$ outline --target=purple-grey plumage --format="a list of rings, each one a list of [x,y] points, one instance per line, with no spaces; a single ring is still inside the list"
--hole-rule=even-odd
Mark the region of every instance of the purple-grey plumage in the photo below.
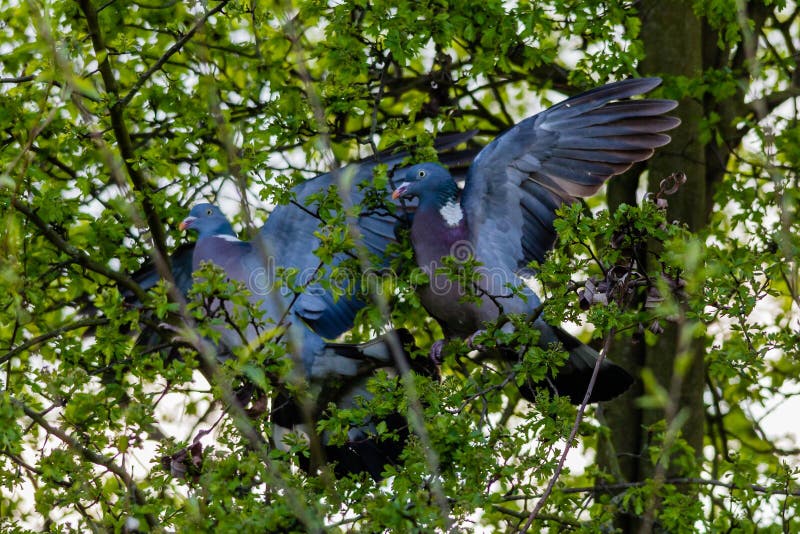
[[[305,181],[292,189],[292,202],[275,207],[254,242],[240,242],[222,213],[214,206],[195,207],[183,226],[199,231],[198,244],[183,244],[171,257],[172,273],[179,290],[185,297],[191,287],[193,266],[203,259],[215,262],[233,277],[242,280],[257,298],[263,298],[267,318],[278,320],[287,305],[291,304],[293,344],[300,347],[302,366],[310,382],[318,388],[318,406],[327,406],[327,400],[344,403],[358,395],[369,398],[365,385],[374,365],[386,366],[388,352],[385,336],[360,346],[325,342],[352,328],[355,315],[366,303],[356,294],[357,282],[343,288],[346,294],[337,299],[321,284],[304,284],[314,275],[328,276],[330,264],[318,273],[320,259],[315,252],[321,243],[317,235],[323,224],[311,196],[331,190],[338,192],[345,207],[358,206],[362,209],[350,222],[354,240],[361,249],[376,255],[388,265],[387,246],[396,242],[395,229],[399,217],[391,210],[367,207],[365,200],[376,165],[385,164],[390,170],[399,166],[409,154],[383,152],[342,169]],[[397,459],[403,443],[388,444],[384,441],[372,439],[375,422],[351,429],[354,439],[338,449],[326,448],[329,458],[338,461],[337,473],[367,471],[377,478],[384,464]],[[476,134],[472,132],[438,137],[434,142],[441,161],[457,173],[462,173],[474,156],[475,150],[452,150]],[[295,268],[300,274],[294,283],[305,289],[297,298],[285,299],[285,295],[263,294],[274,282],[275,268]],[[160,278],[151,263],[133,275],[144,289],[152,287]],[[280,411],[282,419],[297,422],[304,419],[293,403]],[[157,342],[157,334],[146,328],[139,341],[151,346]],[[402,416],[386,419],[390,431],[406,421]],[[227,342],[235,344],[240,342],[233,333],[227,332]],[[346,389],[344,397],[336,398],[326,393]],[[348,256],[342,252],[333,259],[334,266]],[[401,336],[401,341],[408,341],[411,335]],[[267,265],[257,264],[267,258]]]
[[[368,400],[373,396],[366,386],[369,377],[380,368],[392,376],[398,373],[388,337],[397,334],[402,349],[397,356],[406,360],[406,366],[412,366],[406,348],[413,344],[413,338],[408,332],[400,331],[363,344],[329,343],[307,325],[292,307],[298,300],[293,298],[293,294],[280,292],[279,287],[263,287],[258,281],[272,278],[275,274],[272,263],[258,245],[238,239],[220,209],[210,204],[200,204],[193,208],[180,227],[197,231],[198,238],[194,248],[193,269],[199,269],[204,262],[210,262],[223,270],[229,278],[243,283],[250,292],[250,300],[264,312],[263,322],[274,325],[284,319],[288,321],[288,333],[295,353],[299,353],[300,361],[295,362],[317,395],[308,414],[291,397],[279,398],[273,411],[273,422],[281,428],[276,430],[276,436],[288,430],[302,430],[309,415],[315,420],[332,401],[340,408],[355,408],[359,397]],[[351,427],[348,432],[348,441],[342,446],[329,445],[330,437],[325,432],[319,437],[324,458],[313,457],[307,468],[314,469],[326,461],[333,462],[336,474],[340,476],[350,473],[365,472],[380,480],[384,465],[396,462],[404,443],[378,438],[377,425],[380,421],[370,418],[361,425]],[[220,327],[222,344],[230,348],[256,339],[259,333],[252,324],[243,332],[247,339],[241,339],[232,328]],[[400,414],[391,414],[384,419],[388,429],[398,432],[400,436],[407,436],[407,422]],[[225,305],[231,313],[233,304],[226,301]],[[417,365],[414,370],[427,371]]]
[[[322,223],[311,197],[330,190],[337,191],[345,207],[360,206],[361,210],[350,226],[356,246],[384,260],[388,264],[387,247],[396,241],[397,214],[385,209],[368,207],[365,201],[376,165],[385,164],[390,171],[398,167],[409,155],[404,152],[396,153],[382,152],[338,170],[307,180],[292,188],[292,202],[276,206],[259,231],[261,241],[274,266],[296,269],[301,274],[296,281],[300,286],[312,276],[327,277],[332,267],[348,257],[344,252],[335,256],[332,265],[325,265],[322,273],[316,272],[321,260],[315,252],[320,244],[318,234]],[[356,295],[358,287],[344,287],[344,295],[336,300],[331,291],[318,284],[309,284],[294,306],[295,311],[324,338],[333,339],[352,328],[356,314],[366,303]],[[434,147],[439,153],[440,161],[461,177],[477,152],[473,149],[453,150],[474,136],[476,131],[441,136],[434,141]],[[184,244],[170,257],[173,276],[181,293],[185,296],[191,286],[192,261],[194,244]],[[132,276],[146,291],[161,279],[153,264],[148,264]],[[226,220],[228,227],[219,229],[226,235],[235,235]],[[158,337],[151,332],[144,337],[149,339]]]
[[[497,137],[478,154],[468,172],[463,191],[459,190],[446,168],[432,162],[406,168],[397,178],[402,182],[393,193],[394,198],[417,198],[419,202],[410,233],[418,265],[434,274],[444,256],[471,257],[480,262],[477,281],[470,279],[460,284],[444,276],[431,274],[431,284],[420,293],[422,304],[441,325],[447,336],[467,337],[504,313],[532,314],[541,302],[523,279],[533,273],[527,268],[531,260],[541,262],[556,239],[553,223],[558,206],[595,193],[609,178],[625,171],[635,163],[648,159],[657,148],[671,141],[665,132],[680,124],[677,118],[662,116],[677,105],[674,101],[653,99],[633,100],[629,98],[653,90],[661,81],[655,78],[623,80],[580,94],[524,120]],[[585,382],[587,369],[590,376],[597,353],[557,327],[548,325],[540,318],[533,323],[541,331],[540,346],[559,343],[570,352],[570,361],[558,376],[563,386],[555,389],[579,402],[583,397],[570,386]],[[605,362],[599,380],[607,382],[595,389],[591,400],[607,400],[625,391],[633,379],[612,362]],[[477,292],[481,302],[459,303],[458,296]],[[529,388],[522,393],[529,398],[534,390]],[[573,372],[573,380],[566,379]]]

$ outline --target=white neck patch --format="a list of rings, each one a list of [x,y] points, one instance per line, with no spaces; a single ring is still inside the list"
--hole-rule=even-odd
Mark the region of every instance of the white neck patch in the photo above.
[[[459,203],[455,200],[451,200],[440,209],[440,213],[448,226],[449,227],[454,227],[458,225],[463,218],[463,213]]]

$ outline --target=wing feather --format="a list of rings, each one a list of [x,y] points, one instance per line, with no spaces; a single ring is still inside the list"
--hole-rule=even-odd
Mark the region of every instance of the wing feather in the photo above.
[[[320,244],[315,234],[320,228],[320,219],[314,216],[315,208],[308,205],[308,196],[340,184],[340,173],[327,173],[305,181],[294,188],[297,204],[277,205],[260,231],[264,251],[257,246],[249,258],[263,265],[265,258],[269,263],[263,276],[256,279],[245,278],[250,282],[262,285],[274,283],[275,266],[296,268],[306,275],[313,274],[320,261],[314,252]],[[295,302],[295,311],[310,323],[322,337],[333,338],[352,327],[355,316],[365,303],[352,296],[334,299],[332,294],[317,286],[313,286]],[[388,244],[396,241],[395,232],[396,216],[387,212],[370,211],[359,215],[355,226],[360,232],[362,243],[370,253],[384,258]],[[458,146],[470,140],[478,132],[469,132],[443,135],[434,140],[434,148],[441,152],[440,161],[452,169],[454,176],[461,178],[475,156],[476,149],[453,150]],[[364,197],[358,185],[371,182],[374,167],[382,163],[392,168],[401,164],[408,154],[387,151],[353,164],[355,170],[344,194],[350,194],[350,205],[363,203]],[[172,273],[179,290],[185,297],[192,285],[192,265],[195,243],[184,243],[171,255]],[[151,261],[131,276],[147,291],[161,278]],[[154,345],[159,337],[155,330],[144,325],[138,342],[147,346]],[[263,294],[265,305],[274,307],[290,303],[282,295],[276,298]],[[135,297],[129,292],[125,292],[128,303],[137,304]],[[251,291],[260,295],[264,288],[251,286]],[[267,315],[272,316],[283,314],[271,309]]]
[[[556,238],[553,228],[554,212],[561,204],[594,194],[612,176],[623,173],[635,163],[649,159],[657,148],[669,144],[670,136],[664,133],[680,124],[679,119],[662,115],[677,107],[676,101],[660,99],[629,99],[654,89],[661,82],[657,77],[625,80],[600,87],[565,100],[538,114],[522,121],[499,136],[482,150],[470,169],[462,196],[462,205],[470,225],[470,237],[476,248],[477,257],[486,264],[496,265],[511,270],[522,268],[533,260],[542,261]]]
[[[304,273],[312,274],[321,262],[315,251],[319,246],[318,232],[321,226],[321,220],[314,215],[316,208],[308,204],[308,196],[335,186],[340,193],[345,209],[358,205],[364,209],[365,192],[363,187],[371,183],[375,165],[385,164],[390,170],[402,164],[409,154],[403,152],[396,154],[383,153],[340,170],[310,179],[296,188],[296,204],[279,205],[273,210],[261,231],[262,237],[276,266],[293,267]],[[322,336],[329,339],[337,337],[352,327],[356,314],[366,304],[352,295],[334,299],[333,294],[317,286],[315,291],[307,291],[295,304],[295,311],[301,316]],[[396,242],[395,228],[399,219],[393,212],[371,209],[363,212],[351,221],[356,244],[383,259],[384,264],[388,264],[387,245]],[[475,150],[451,150],[476,135],[475,131],[439,136],[433,146],[440,152],[440,161],[452,169],[456,176],[473,161]],[[351,295],[361,289],[357,279],[347,293]],[[341,254],[333,259],[333,266],[345,260],[348,256]]]

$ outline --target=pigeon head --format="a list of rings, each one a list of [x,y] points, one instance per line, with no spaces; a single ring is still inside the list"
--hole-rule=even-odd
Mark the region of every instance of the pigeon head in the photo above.
[[[457,202],[458,192],[458,187],[447,169],[436,163],[423,163],[408,168],[400,172],[396,178],[401,182],[392,194],[393,199],[403,198],[408,199],[418,197],[421,206],[432,205],[440,207],[453,202]]]
[[[197,205],[192,208],[189,214],[180,224],[179,228],[182,230],[191,229],[197,231],[200,237],[215,235],[228,235],[235,236],[233,229],[226,217],[217,206],[207,203],[203,203]]]

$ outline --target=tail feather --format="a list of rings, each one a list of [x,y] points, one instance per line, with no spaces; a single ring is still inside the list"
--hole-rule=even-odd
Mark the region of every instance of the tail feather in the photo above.
[[[368,428],[362,427],[352,428],[348,434],[348,441],[343,445],[335,445],[324,444],[324,452],[327,462],[333,464],[334,474],[338,477],[365,472],[377,481],[382,479],[386,465],[397,465],[409,434],[409,424],[405,417],[397,413],[393,413],[382,419],[395,438],[378,439],[372,424]]]
[[[534,402],[537,391],[545,388],[558,395],[569,397],[571,404],[581,404],[588,389],[599,354],[593,349],[562,329],[548,325],[540,321],[536,324],[542,332],[539,345],[546,346],[557,341],[569,354],[567,362],[553,375],[542,381],[535,382],[529,381],[519,387],[520,392],[525,399]],[[606,358],[601,364],[596,380],[589,399],[589,403],[608,401],[624,393],[633,384],[633,377],[623,368]],[[544,327],[540,326],[539,322],[543,323]]]

